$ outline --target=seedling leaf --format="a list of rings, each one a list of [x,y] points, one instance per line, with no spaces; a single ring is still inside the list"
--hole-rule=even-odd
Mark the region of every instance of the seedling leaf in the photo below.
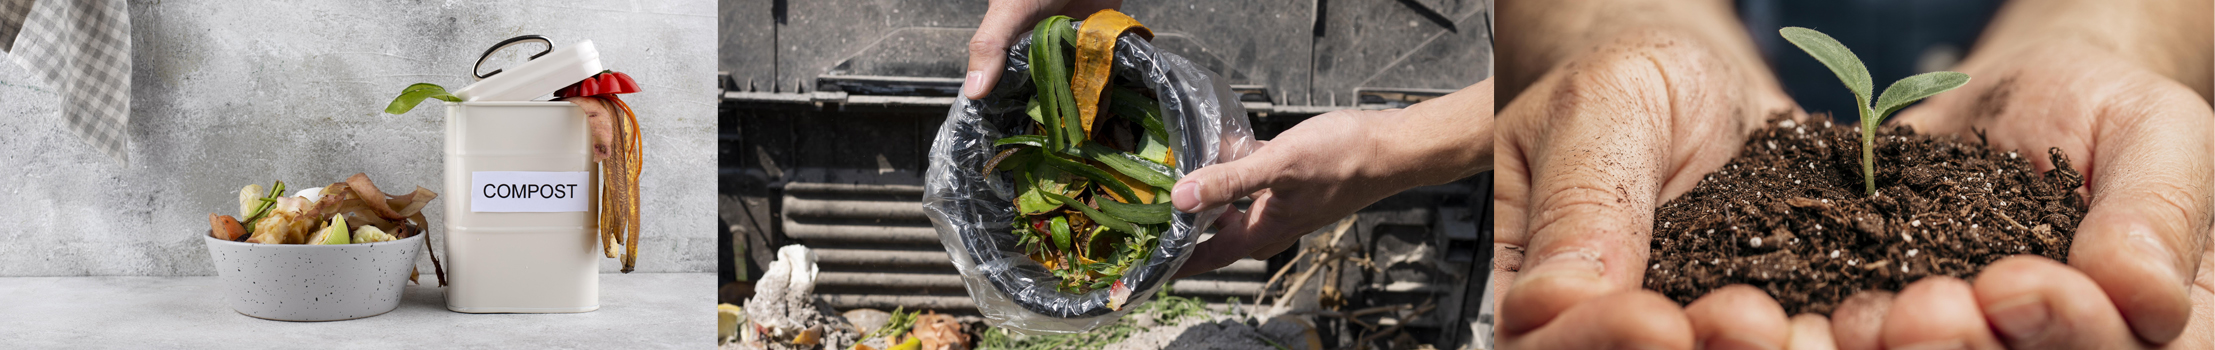
[[[1947,71],[1920,74],[1908,77],[1894,83],[1885,89],[1877,101],[1875,112],[1879,121],[1913,102],[1965,85],[1971,77],[1963,73]]]
[[[1835,73],[1855,95],[1860,105],[1866,106],[1869,102],[1873,85],[1871,75],[1861,60],[1847,48],[1830,36],[1810,29],[1798,27],[1786,27],[1779,30],[1780,34],[1787,40],[1808,53]]]

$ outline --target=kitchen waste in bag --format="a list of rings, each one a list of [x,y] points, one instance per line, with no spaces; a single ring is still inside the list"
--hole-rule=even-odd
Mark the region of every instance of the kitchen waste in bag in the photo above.
[[[1107,9],[1080,22],[1063,17],[1050,18],[1011,46],[1007,66],[991,94],[979,100],[959,99],[950,110],[930,149],[923,206],[982,314],[996,325],[1027,332],[1077,333],[1112,322],[1165,287],[1223,208],[1193,214],[1167,209],[1174,180],[1199,168],[1240,158],[1258,147],[1237,96],[1221,77],[1181,57],[1158,51],[1147,39],[1150,33],[1123,14]],[[1034,174],[1062,174],[1068,187],[1041,191]],[[1087,243],[1100,250],[1129,250],[1131,254],[1088,254]],[[1159,142],[1157,152],[1147,152],[1149,141]],[[1059,47],[1031,48],[1042,41]]]

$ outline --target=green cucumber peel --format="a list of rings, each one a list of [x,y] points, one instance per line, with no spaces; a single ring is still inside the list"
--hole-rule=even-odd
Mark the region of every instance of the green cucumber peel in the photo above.
[[[1101,211],[1127,221],[1140,224],[1159,224],[1169,222],[1173,217],[1171,204],[1167,202],[1148,204],[1133,204],[1116,202],[1111,200],[1097,201]]]
[[[1037,100],[1040,105],[1045,129],[1057,129],[1050,145],[1052,149],[1061,150],[1084,139],[1083,131],[1078,122],[1070,120],[1078,117],[1076,103],[1068,81],[1072,74],[1062,44],[1073,40],[1074,29],[1069,26],[1070,17],[1056,15],[1039,22],[1033,31],[1033,39],[1028,58],[1031,69],[1031,78],[1037,89]]]
[[[1004,138],[995,141],[993,146],[997,147],[1013,145],[1022,145],[1036,147],[1045,147],[1047,140],[1046,136],[1038,135],[1018,135]]]
[[[1136,198],[1135,192],[1127,185],[1100,169],[1087,164],[1050,155],[1039,157],[1043,163],[1061,171],[1075,174],[1107,187],[1118,194],[1125,198]]]
[[[1138,229],[1129,222],[1099,211],[1071,198],[1057,194],[1041,192],[1050,199],[1061,202],[1070,207],[1078,210],[1096,223],[1113,229],[1135,233]]]
[[[1079,156],[1102,163],[1122,174],[1145,184],[1157,187],[1171,188],[1178,179],[1173,170],[1159,163],[1154,162],[1138,155],[1113,149],[1096,143],[1086,142],[1083,146],[1075,149]]]
[[[1171,139],[1162,120],[1158,102],[1139,93],[1120,87],[1114,88],[1110,100],[1110,110],[1119,116],[1136,121],[1144,127],[1147,134],[1161,140]]]

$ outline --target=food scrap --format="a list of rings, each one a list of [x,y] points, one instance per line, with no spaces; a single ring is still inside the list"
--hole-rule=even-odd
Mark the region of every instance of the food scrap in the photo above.
[[[1144,84],[1132,77],[1114,77],[1108,67],[1117,37],[1128,31],[1150,36],[1148,29],[1118,11],[1102,10],[1086,18],[1081,32],[1069,24],[1070,17],[1056,15],[1036,24],[1030,49],[1030,78],[1039,89],[1026,108],[1036,134],[1011,136],[995,141],[994,147],[1005,147],[982,171],[989,176],[994,169],[1010,173],[1019,194],[1013,201],[1018,217],[1011,225],[1023,252],[1061,279],[1056,288],[1067,293],[1084,293],[1114,285],[1130,267],[1145,262],[1172,218],[1168,192],[1178,178],[1170,145],[1173,141],[1163,123],[1159,105]],[[1115,115],[1117,122],[1108,122],[1095,114]],[[1073,49],[1075,58],[1064,56]]]
[[[617,95],[640,92],[639,88],[629,75],[619,72],[606,71],[555,92],[556,98],[577,104],[585,110],[592,131],[594,160],[597,165],[598,187],[596,194],[599,199],[598,218],[600,239],[606,258],[619,258],[624,273],[632,272],[635,268],[640,226],[638,181],[643,163],[641,136],[635,112]]]
[[[238,195],[241,221],[229,215],[210,213],[211,237],[228,241],[268,244],[328,245],[385,242],[427,233],[428,221],[422,210],[438,194],[421,187],[401,196],[387,195],[376,187],[365,174],[357,173],[345,181],[302,191],[295,195],[285,195],[286,186],[281,180],[266,190],[258,185],[246,185]],[[443,287],[445,279],[434,250],[432,259]]]

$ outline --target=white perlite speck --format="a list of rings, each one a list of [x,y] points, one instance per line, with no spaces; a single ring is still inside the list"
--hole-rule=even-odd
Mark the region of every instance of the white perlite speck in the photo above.
[[[1758,237],[1750,238],[1750,243],[1752,247],[1758,248],[1762,246],[1762,238]]]
[[[1907,252],[1907,256],[1912,257],[1916,256],[1919,252],[1919,249],[1912,249]]]
[[[1911,227],[1920,227],[1920,222],[1918,218],[1917,220],[1915,220],[1911,221]]]
[[[1829,257],[1831,258],[1835,258],[1839,257],[1840,253],[1840,251],[1838,250],[1834,250],[1830,253]]]
[[[1912,237],[1906,233],[1904,232],[1900,234],[1906,242],[1911,243],[1914,241]]]

